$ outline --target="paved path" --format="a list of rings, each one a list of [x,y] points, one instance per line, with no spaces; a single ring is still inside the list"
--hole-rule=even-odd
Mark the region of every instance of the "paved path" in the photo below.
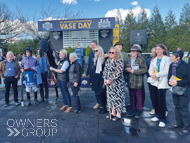
[[[97,110],[92,109],[93,105],[95,105],[95,100],[94,93],[89,89],[83,89],[80,96],[82,107],[82,112],[78,114],[70,113],[63,113],[65,112],[58,109],[62,106],[61,96],[57,104],[53,104],[53,100],[55,97],[55,92],[53,88],[50,89],[50,99],[49,103],[42,103],[38,105],[34,106],[27,107],[15,106],[13,100],[13,93],[11,89],[10,96],[10,106],[5,108],[3,107],[4,103],[4,88],[0,88],[0,143],[7,143],[11,142],[18,143],[34,142],[35,143],[39,142],[44,143],[126,143],[171,143],[186,143],[190,142],[190,135],[182,137],[178,134],[179,130],[169,130],[168,126],[175,123],[174,110],[173,102],[169,90],[167,93],[167,107],[169,113],[167,119],[167,126],[164,128],[159,128],[158,123],[152,122],[150,120],[152,116],[148,115],[151,108],[149,93],[147,89],[147,84],[145,84],[146,90],[146,98],[145,105],[147,109],[143,111],[142,117],[138,120],[132,119],[132,126],[124,128],[121,122],[113,122],[105,118],[106,115],[99,115]],[[126,102],[128,105],[129,101],[127,88],[126,91]],[[21,88],[19,86],[19,100],[20,98],[20,92]],[[74,105],[74,102],[72,98],[72,105]],[[33,93],[31,93],[32,97],[33,99]],[[125,117],[126,113],[122,116]]]

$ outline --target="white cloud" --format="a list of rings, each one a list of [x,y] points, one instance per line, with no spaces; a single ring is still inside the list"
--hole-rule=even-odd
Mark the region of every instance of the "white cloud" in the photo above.
[[[132,5],[138,5],[138,3],[139,2],[135,1],[130,4]]]
[[[117,13],[118,9],[114,9],[109,11],[105,14],[105,17],[116,17],[117,15]],[[127,10],[121,8],[119,9],[120,11],[122,20],[124,20],[128,13],[129,13],[129,9],[125,9]],[[133,9],[132,10],[133,12],[135,17],[137,17],[141,10],[141,8],[142,7],[138,6]],[[149,18],[151,13],[150,9],[146,9],[145,7],[145,11],[147,12],[147,17]]]
[[[101,1],[99,0],[93,0],[96,1]]]
[[[64,4],[77,4],[77,1],[75,0],[62,0],[61,2]]]

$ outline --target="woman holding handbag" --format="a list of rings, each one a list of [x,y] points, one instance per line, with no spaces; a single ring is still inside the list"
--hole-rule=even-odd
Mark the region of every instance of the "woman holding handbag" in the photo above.
[[[106,105],[107,101],[106,103],[106,90],[104,84],[104,80],[102,76],[103,76],[103,72],[107,58],[104,58],[104,52],[101,46],[97,46],[95,49],[95,56],[93,60],[94,60],[94,64],[92,80],[92,90],[96,92],[98,96],[100,104],[99,113],[100,114],[105,114],[107,112]]]
[[[173,52],[170,58],[172,63],[170,66],[168,76],[168,81],[170,86],[172,86],[171,90],[172,92],[173,101],[175,108],[175,112],[176,124],[169,127],[170,129],[174,129],[179,128],[183,126],[182,130],[178,133],[181,135],[187,135],[190,131],[190,127],[189,108],[189,94],[190,70],[190,66],[182,60],[184,53],[182,50]],[[179,91],[183,91],[184,92],[179,92]],[[175,92],[175,88],[177,89]]]
[[[155,117],[151,118],[151,121],[154,122],[159,121],[159,127],[165,127],[166,123],[166,90],[170,88],[168,84],[168,80],[167,75],[168,77],[169,66],[171,62],[170,58],[168,57],[168,53],[166,48],[165,45],[161,44],[157,44],[156,47],[156,53],[154,57],[153,55],[149,69],[149,73],[150,77],[155,81],[153,82],[151,82],[153,94],[154,94],[154,99],[155,113]]]

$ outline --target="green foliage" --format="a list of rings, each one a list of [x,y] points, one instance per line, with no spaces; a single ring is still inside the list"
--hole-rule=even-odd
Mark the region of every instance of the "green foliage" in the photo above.
[[[68,53],[72,53],[72,49],[71,46],[69,46],[67,51]]]
[[[90,47],[88,45],[86,49],[85,56],[87,56],[88,57],[91,51]]]
[[[32,50],[34,55],[35,53],[36,55],[39,41],[36,37],[36,39],[22,39],[17,42],[13,43],[14,44],[9,44],[7,48],[7,51],[11,51],[15,54],[23,54],[25,53],[25,49],[26,47],[30,47]]]

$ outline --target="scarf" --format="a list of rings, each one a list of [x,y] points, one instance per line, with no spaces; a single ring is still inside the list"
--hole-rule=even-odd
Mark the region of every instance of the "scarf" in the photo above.
[[[97,62],[96,68],[96,72],[95,73],[101,74],[99,73],[103,70],[102,69],[101,57],[99,55]]]
[[[181,62],[181,61],[180,59],[177,63],[173,63],[172,66],[172,75],[176,76],[176,68]]]

